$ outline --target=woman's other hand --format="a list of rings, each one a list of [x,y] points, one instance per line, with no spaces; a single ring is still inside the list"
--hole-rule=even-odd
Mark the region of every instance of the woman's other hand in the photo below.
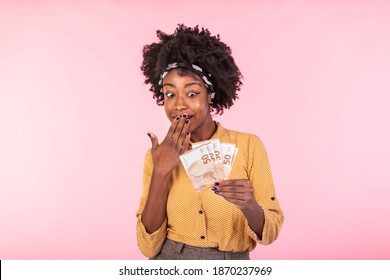
[[[233,179],[229,180],[225,180],[215,183],[215,187],[211,189],[215,191],[215,193],[223,197],[228,201],[236,205],[241,210],[249,208],[255,204],[252,204],[256,202],[254,198],[254,191],[250,180],[246,179]]]
[[[254,197],[254,191],[250,180],[246,179],[233,179],[231,180],[224,180],[220,182],[215,183],[215,187],[213,189],[216,194],[220,195],[230,202],[237,206],[242,212],[247,220],[250,227],[256,234],[259,239],[262,240],[262,234],[265,220],[263,208],[259,205],[258,205]]]

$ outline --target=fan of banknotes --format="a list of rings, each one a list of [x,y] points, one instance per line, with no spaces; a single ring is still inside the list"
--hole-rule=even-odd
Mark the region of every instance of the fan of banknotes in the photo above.
[[[196,191],[200,192],[201,191],[213,187],[215,182],[228,178],[236,155],[239,149],[234,144],[222,142],[218,138],[195,143],[192,145],[192,149],[181,155],[180,159]]]

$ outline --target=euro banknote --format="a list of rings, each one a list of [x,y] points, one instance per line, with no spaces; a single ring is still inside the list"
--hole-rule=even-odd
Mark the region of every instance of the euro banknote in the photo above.
[[[228,143],[221,143],[219,139],[212,139],[206,141],[198,142],[192,144],[192,149],[181,155],[180,159],[186,172],[190,179],[196,191],[201,191],[212,187],[218,181],[229,178],[235,157],[238,151],[234,144]]]

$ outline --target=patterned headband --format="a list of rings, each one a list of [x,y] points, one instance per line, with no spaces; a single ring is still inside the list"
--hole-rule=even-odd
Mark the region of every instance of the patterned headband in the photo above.
[[[161,87],[161,92],[162,90],[162,82],[163,80],[170,70],[180,67],[189,68],[202,79],[205,84],[205,85],[211,93],[211,98],[213,99],[215,95],[214,89],[213,85],[209,79],[211,76],[211,74],[208,74],[203,71],[202,68],[194,64],[187,65],[187,64],[179,62],[173,62],[175,63],[170,63],[165,70],[160,76],[159,84]]]

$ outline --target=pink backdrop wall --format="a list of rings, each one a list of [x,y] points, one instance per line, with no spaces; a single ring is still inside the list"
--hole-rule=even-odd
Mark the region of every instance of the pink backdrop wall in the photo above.
[[[142,46],[155,40],[155,30],[160,29],[169,33],[180,23],[205,26],[231,46],[235,59],[245,77],[240,97],[233,108],[217,119],[229,128],[258,134],[266,145],[277,191],[286,219],[279,240],[270,246],[258,246],[252,254],[253,259],[390,259],[390,202],[390,153],[389,112],[390,96],[390,1],[384,1],[116,1],[2,1],[0,5],[0,259],[144,259],[137,247],[135,233],[135,215],[140,194],[144,153],[150,144],[145,132],[153,131],[162,139],[168,126],[163,109],[156,106],[140,72]]]

